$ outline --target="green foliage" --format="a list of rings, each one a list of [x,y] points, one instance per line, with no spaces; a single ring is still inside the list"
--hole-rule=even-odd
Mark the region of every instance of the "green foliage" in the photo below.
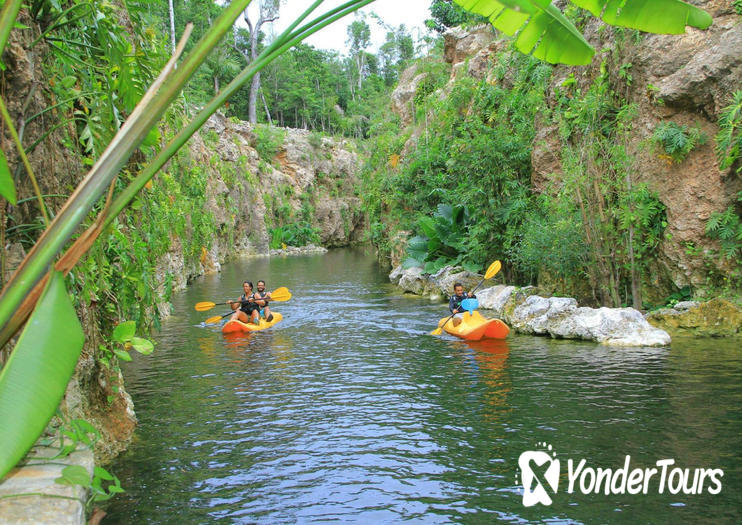
[[[305,221],[286,224],[282,226],[270,229],[269,232],[271,237],[270,244],[270,249],[276,249],[281,248],[283,244],[290,246],[304,246],[308,244],[316,243],[320,243],[319,228],[312,227],[310,223]]]
[[[427,27],[439,33],[443,33],[449,28],[464,25],[469,26],[487,22],[486,18],[480,15],[474,14],[453,3],[452,0],[433,0],[429,8],[432,18],[425,21]]]
[[[585,65],[590,62],[595,51],[571,21],[551,2],[525,0],[503,2],[496,0],[453,0],[459,5],[472,12],[488,17],[495,28],[514,38],[513,45],[523,53],[530,53],[537,58],[555,64]],[[711,25],[712,19],[708,13],[688,3],[676,2],[669,4],[664,0],[627,0],[620,2],[604,0],[573,0],[573,4],[588,10],[594,15],[611,24],[656,33],[681,34],[687,25],[704,29]]]
[[[419,119],[422,130],[417,146],[401,159],[399,154],[407,137],[399,131],[395,121],[376,120],[371,127],[379,132],[370,143],[370,159],[363,173],[362,199],[371,224],[375,224],[372,237],[378,241],[377,247],[387,250],[394,231],[416,229],[418,216],[437,209],[439,205],[465,206],[474,219],[467,229],[458,231],[460,237],[462,262],[482,268],[488,260],[503,258],[504,252],[523,218],[529,198],[526,182],[530,180],[531,168],[530,158],[534,136],[534,117],[542,106],[546,83],[550,75],[550,68],[531,58],[515,53],[503,52],[492,74],[504,76],[509,66],[513,67],[508,83],[476,81],[466,77],[455,81],[448,97],[442,100],[421,91],[418,98],[422,110],[430,116],[426,119]],[[421,63],[419,70],[428,71],[434,85],[445,77],[443,69],[435,69]]]
[[[17,202],[15,186],[7,161],[4,151],[0,150],[0,196],[6,199],[11,204],[16,205]]]
[[[719,120],[719,132],[716,136],[716,151],[720,166],[723,170],[731,168],[736,164],[736,174],[742,174],[742,142],[742,90],[739,90],[734,93],[731,104],[724,108],[721,112]]]
[[[734,8],[736,14],[742,16],[742,0],[733,0],[733,4]]]
[[[725,258],[731,261],[739,261],[742,256],[742,219],[740,219],[740,205],[742,202],[742,192],[737,193],[737,205],[732,205],[722,212],[714,212],[707,222],[705,230],[708,237],[719,240],[721,247],[721,255]]]
[[[625,238],[629,230],[633,230],[636,241],[633,246],[634,256],[639,259],[649,254],[654,253],[663,237],[664,231],[667,225],[665,212],[666,208],[655,192],[651,192],[646,184],[638,184],[630,190],[619,191],[615,207],[612,211],[616,220],[616,226],[619,234]]]
[[[40,299],[43,308],[35,309],[24,328],[8,361],[0,372],[0,420],[7,423],[0,426],[0,477],[4,476],[28,451],[52,418],[63,395],[81,352],[84,340],[83,331],[67,292],[62,274],[58,272],[53,272]]]
[[[420,234],[409,240],[407,248],[408,257],[404,262],[404,267],[422,266],[426,273],[433,274],[445,266],[450,265],[454,266],[461,265],[472,271],[477,271],[482,267],[470,259],[467,250],[467,231],[472,222],[469,212],[465,206],[458,205],[452,206],[440,204],[432,217],[423,216],[419,218],[417,224]]]
[[[286,131],[280,128],[260,124],[255,127],[255,133],[257,137],[255,147],[260,158],[266,162],[271,163],[283,145],[286,135]]]
[[[589,260],[589,253],[584,241],[583,226],[579,211],[572,201],[565,195],[560,195],[556,198],[549,198],[542,195],[529,210],[517,235],[508,252],[510,263],[527,275],[529,281],[533,282],[543,270],[560,279],[563,284],[563,293],[565,280],[584,273],[584,268]]]
[[[679,125],[673,122],[662,122],[656,127],[651,139],[661,147],[672,160],[677,163],[681,163],[695,147],[705,144],[707,137],[699,128],[689,128],[685,125]]]
[[[116,494],[125,492],[118,478],[103,467],[95,466],[92,479],[91,479],[87,469],[79,465],[71,465],[64,468],[60,477],[53,480],[58,484],[71,486],[78,485],[90,491],[90,495],[86,503],[86,510],[90,510],[93,503],[108,500]],[[58,429],[60,452],[52,461],[61,457],[65,457],[82,446],[92,449],[101,436],[97,429],[84,419],[75,419],[67,420],[59,411],[57,414],[63,423]]]
[[[45,7],[33,13],[44,32],[41,38],[45,40],[55,59],[43,61],[50,88],[58,101],[57,110],[74,120],[79,144],[87,164],[92,165],[132,110],[167,59],[159,33],[146,23],[146,7],[139,4],[129,4],[126,10],[113,4],[96,0],[76,0],[72,5],[55,2],[38,2]],[[132,28],[120,26],[123,11],[137,23]],[[155,129],[144,147],[152,146],[158,140]]]

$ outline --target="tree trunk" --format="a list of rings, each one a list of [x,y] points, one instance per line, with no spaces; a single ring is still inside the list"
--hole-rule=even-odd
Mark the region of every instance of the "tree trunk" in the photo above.
[[[258,40],[260,29],[264,23],[271,22],[278,18],[277,4],[275,11],[261,1],[259,4],[259,17],[257,23],[253,26],[248,16],[247,9],[244,12],[244,19],[247,23],[250,34],[250,55],[251,63],[255,61],[258,55]],[[256,111],[258,92],[260,88],[260,73],[256,73],[253,77],[251,83],[248,101],[248,121],[252,124],[257,123],[257,111]]]
[[[173,56],[175,53],[176,47],[175,28],[174,11],[173,0],[168,0],[169,6],[170,29],[171,45],[171,52]]]
[[[262,90],[260,92],[261,97],[264,107],[265,112],[267,117],[268,123],[272,125],[272,121],[265,97]]]
[[[251,124],[255,124],[257,121],[257,113],[256,109],[258,92],[260,87],[260,74],[258,71],[253,77],[251,81],[248,103],[248,120]]]
[[[256,72],[251,81],[248,103],[248,121],[252,124],[256,124],[257,120],[256,104],[258,91],[260,87],[260,73]],[[251,62],[255,61],[257,57],[258,36],[260,27],[262,24],[262,17],[253,29],[250,25],[250,52]]]

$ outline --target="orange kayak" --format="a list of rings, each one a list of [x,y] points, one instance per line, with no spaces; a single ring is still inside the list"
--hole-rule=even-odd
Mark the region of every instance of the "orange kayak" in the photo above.
[[[282,315],[276,312],[272,312],[273,316],[273,320],[269,322],[261,317],[258,324],[248,323],[244,323],[238,320],[231,320],[224,324],[221,331],[226,334],[229,333],[233,333],[242,332],[242,333],[262,330],[273,326],[282,320]]]
[[[505,323],[498,319],[487,319],[481,316],[477,310],[472,313],[464,312],[462,321],[458,326],[454,326],[453,320],[449,321],[442,330],[448,333],[468,341],[478,341],[482,339],[505,339],[510,331],[509,327]],[[440,328],[448,318],[447,317],[440,320],[438,324]]]

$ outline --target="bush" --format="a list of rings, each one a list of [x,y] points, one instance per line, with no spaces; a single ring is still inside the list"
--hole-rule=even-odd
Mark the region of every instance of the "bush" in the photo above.
[[[311,226],[309,222],[297,222],[270,229],[271,240],[270,243],[270,249],[276,249],[281,248],[283,244],[290,246],[304,246],[311,243],[320,243],[319,229]]]
[[[736,174],[742,174],[742,162],[738,162],[742,157],[742,91],[738,91],[734,94],[732,103],[723,109],[719,121],[719,126],[720,130],[716,137],[716,151],[721,170],[728,169],[737,164]],[[740,8],[742,8],[742,0],[738,0],[740,3]]]
[[[666,153],[674,162],[679,163],[683,161],[687,156],[696,146],[705,144],[707,137],[699,128],[689,128],[685,125],[679,125],[673,122],[663,122],[656,127],[652,137],[652,140],[663,148]]]
[[[257,125],[255,131],[257,138],[255,148],[260,158],[269,163],[274,159],[284,142],[286,134],[285,130],[276,127],[264,125]]]

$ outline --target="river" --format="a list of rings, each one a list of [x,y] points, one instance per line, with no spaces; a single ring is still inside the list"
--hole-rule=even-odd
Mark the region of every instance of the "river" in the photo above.
[[[131,448],[110,467],[127,491],[107,504],[104,523],[498,523],[739,523],[742,519],[742,353],[732,340],[675,340],[670,348],[624,348],[511,334],[507,340],[473,344],[430,335],[446,306],[399,293],[365,249],[341,249],[324,255],[251,259],[226,265],[220,274],[201,278],[173,298],[174,315],[164,321],[153,354],[122,365],[140,422]],[[268,290],[287,285],[293,294],[291,301],[272,305],[285,319],[270,330],[225,340],[218,326],[202,326],[204,318],[228,311],[222,307],[202,314],[193,310],[195,302],[239,297],[244,280],[266,279]],[[530,464],[541,484],[529,483],[535,497],[547,494],[553,503],[525,507],[518,458],[527,451],[544,451],[559,473],[556,492],[550,485],[555,477]],[[620,492],[626,456],[631,456],[626,475],[655,467],[657,473],[648,479],[647,494]],[[583,493],[580,482],[589,487],[589,469],[612,469],[616,490]],[[719,494],[708,472],[700,494],[689,494],[696,469],[721,469]],[[673,473],[674,468],[688,469],[687,488],[672,494],[685,470]],[[656,461],[673,459],[661,491],[662,468]],[[573,477],[582,459],[584,478]],[[573,493],[567,492],[571,475],[575,480]]]

